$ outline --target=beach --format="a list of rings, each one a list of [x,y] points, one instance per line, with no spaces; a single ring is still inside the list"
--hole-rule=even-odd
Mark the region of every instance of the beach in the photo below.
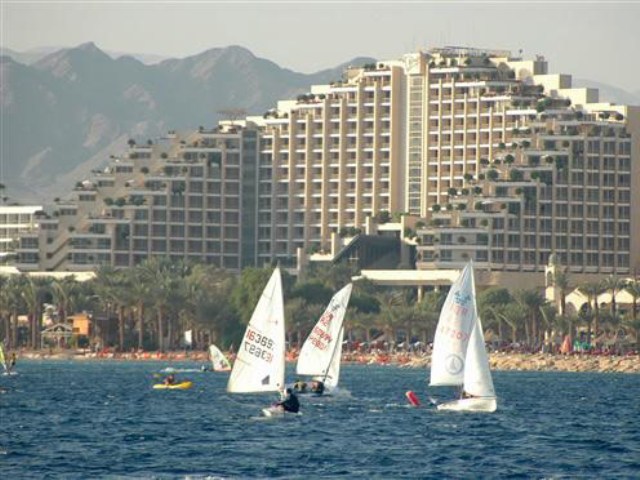
[[[576,353],[568,354],[493,352],[489,354],[490,368],[496,371],[560,371],[573,372],[640,373],[640,354],[630,354],[622,356],[614,355]],[[85,361],[90,360],[141,361],[190,361],[208,363],[207,353],[198,351],[144,352],[129,352],[125,353],[61,350],[57,351],[18,351],[18,364],[21,359],[52,359]],[[379,365],[394,365],[406,368],[427,368],[430,364],[430,355],[425,353],[418,354],[400,353],[365,353],[349,352],[343,354],[343,363]],[[295,351],[287,355],[287,362],[295,362],[297,358]]]

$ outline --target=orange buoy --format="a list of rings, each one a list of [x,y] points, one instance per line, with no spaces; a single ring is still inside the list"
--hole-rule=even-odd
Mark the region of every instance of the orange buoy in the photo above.
[[[412,391],[407,391],[405,395],[407,399],[412,406],[416,407],[420,406],[420,402],[416,394]]]

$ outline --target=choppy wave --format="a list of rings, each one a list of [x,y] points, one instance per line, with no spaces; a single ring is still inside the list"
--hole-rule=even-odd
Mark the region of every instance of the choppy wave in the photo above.
[[[0,387],[10,388],[0,399],[0,470],[2,478],[108,479],[151,479],[346,478],[408,479],[425,478],[553,478],[636,478],[640,467],[640,437],[636,421],[640,412],[640,379],[639,375],[580,373],[495,372],[494,381],[499,398],[498,411],[492,415],[434,411],[426,400],[430,394],[445,398],[448,392],[426,390],[426,371],[387,367],[344,365],[341,384],[350,395],[301,399],[303,415],[283,420],[258,420],[261,410],[277,399],[275,395],[227,395],[225,388],[228,375],[199,375],[191,378],[196,385],[190,390],[153,392],[154,374],[164,365],[152,362],[117,362],[21,361],[19,378],[0,379]],[[424,401],[421,408],[409,407],[403,394],[411,389]],[[199,371],[193,364],[184,363],[175,368]]]

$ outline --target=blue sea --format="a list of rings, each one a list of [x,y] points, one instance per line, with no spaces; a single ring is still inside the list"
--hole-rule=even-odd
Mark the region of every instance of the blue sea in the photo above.
[[[179,380],[188,378],[196,383],[193,389],[185,391],[152,390],[158,372],[167,367],[196,369],[200,366],[192,363],[93,361],[19,361],[19,376],[0,378],[0,386],[7,391],[0,395],[0,479],[246,479],[250,478],[477,479],[640,479],[640,375],[620,374],[536,372],[494,372],[494,383],[500,399],[496,414],[479,414],[435,411],[426,399],[435,392],[427,389],[427,371],[386,366],[344,365],[342,371],[340,396],[319,398],[301,397],[303,415],[280,419],[263,419],[258,412],[276,399],[271,395],[228,395],[225,390],[228,374],[195,371],[177,374]],[[409,407],[403,394],[411,389],[424,401],[421,408]],[[450,392],[438,392],[443,398]]]

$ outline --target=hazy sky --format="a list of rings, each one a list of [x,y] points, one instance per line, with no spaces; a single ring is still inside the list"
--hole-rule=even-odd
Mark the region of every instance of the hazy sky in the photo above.
[[[551,71],[611,84],[635,92],[640,90],[640,62],[637,57],[640,46],[640,0],[563,1],[545,0],[518,2],[505,0],[483,1],[440,0],[352,1],[337,0],[227,1],[192,1],[0,0],[0,46],[20,51],[43,46],[74,46],[91,40],[104,50],[157,54],[180,57],[199,53],[209,48],[240,45],[250,49],[253,53],[296,71],[311,72],[334,66],[357,56],[370,56],[382,59],[395,58],[406,52],[438,46],[451,45],[506,49],[516,53],[522,48],[524,57],[542,54],[549,60]]]

